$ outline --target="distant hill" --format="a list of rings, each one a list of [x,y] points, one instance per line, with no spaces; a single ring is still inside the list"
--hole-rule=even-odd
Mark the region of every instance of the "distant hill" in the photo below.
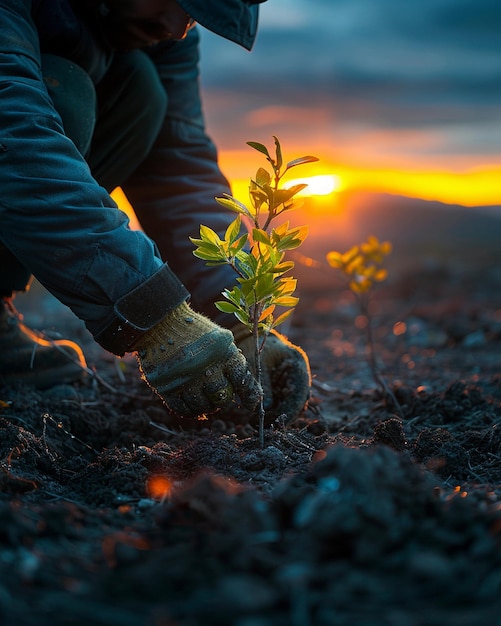
[[[323,263],[327,252],[333,249],[344,251],[373,234],[381,240],[391,240],[394,249],[389,259],[392,267],[404,269],[430,263],[451,264],[462,266],[501,267],[501,207],[468,207],[387,194],[357,193],[340,193],[331,215],[324,209],[320,211],[313,200],[307,200],[304,207],[297,216],[290,215],[291,223],[310,223],[310,235],[300,249],[301,253]]]

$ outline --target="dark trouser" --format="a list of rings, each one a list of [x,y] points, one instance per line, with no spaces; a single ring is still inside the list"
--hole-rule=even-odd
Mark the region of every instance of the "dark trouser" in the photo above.
[[[94,178],[110,192],[125,181],[148,154],[159,132],[166,108],[166,96],[155,68],[149,58],[139,50],[117,56],[104,80],[95,88],[86,72],[66,59],[50,55],[42,55],[42,70],[44,81],[55,108],[61,117],[65,132],[88,162]],[[30,278],[30,272],[0,242],[0,297],[10,297],[13,291],[26,291]],[[144,102],[144,93],[148,93],[148,102]]]

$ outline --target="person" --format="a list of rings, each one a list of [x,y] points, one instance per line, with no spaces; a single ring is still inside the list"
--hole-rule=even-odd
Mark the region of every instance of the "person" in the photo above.
[[[234,318],[218,313],[213,303],[223,289],[235,281],[230,267],[208,268],[193,256],[189,237],[197,235],[201,223],[223,233],[231,219],[213,198],[229,192],[228,182],[218,167],[217,152],[204,127],[198,77],[199,39],[196,23],[251,51],[257,31],[259,0],[43,0],[0,0],[0,293],[0,376],[7,380],[23,380],[41,387],[72,379],[82,370],[75,365],[78,346],[39,341],[18,319],[12,301],[15,294],[26,290],[31,275],[80,318],[98,343],[116,356],[135,352],[143,378],[176,415],[195,417],[218,411],[236,400],[252,411],[262,392],[250,371],[253,351],[248,333],[231,333]],[[262,358],[268,408],[291,419],[301,412],[309,396],[310,374],[307,355],[277,332],[266,340]],[[125,190],[143,230],[130,230],[127,217],[109,195],[118,186]]]

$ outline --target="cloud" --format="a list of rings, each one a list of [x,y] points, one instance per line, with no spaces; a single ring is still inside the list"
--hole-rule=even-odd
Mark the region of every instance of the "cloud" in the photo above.
[[[501,68],[498,26],[501,22],[501,3],[497,0],[420,0],[419,4],[391,0],[269,0],[261,5],[261,25],[254,51],[249,53],[207,33],[203,34],[203,84],[208,93],[238,93],[239,97],[232,100],[234,117],[267,129],[272,112],[283,111],[283,117],[275,115],[274,124],[306,126],[313,132],[316,125],[335,141],[339,133],[363,129],[425,130],[438,133],[434,154],[461,151],[477,155],[482,152],[501,155],[501,122]],[[300,111],[311,112],[301,122]]]

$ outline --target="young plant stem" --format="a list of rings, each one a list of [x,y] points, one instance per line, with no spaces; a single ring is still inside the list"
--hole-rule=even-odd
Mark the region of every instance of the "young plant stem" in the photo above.
[[[255,304],[253,324],[253,331],[254,347],[255,373],[256,379],[259,385],[262,386],[262,375],[261,352],[261,348],[259,338],[258,322],[259,318],[259,307]],[[259,429],[259,437],[260,447],[264,449],[264,426],[265,422],[264,399],[263,393],[262,395],[261,393],[258,405]]]
[[[278,215],[276,206],[271,206],[270,204],[267,218],[263,226],[263,230],[267,231],[269,227],[272,220]],[[276,192],[278,189],[281,176],[279,172],[275,169],[274,184],[274,191]],[[259,227],[259,224],[256,225]]]
[[[388,399],[403,420],[404,418],[403,411],[399,403],[394,394],[387,384],[383,376],[379,373],[379,369],[377,364],[374,338],[372,318],[369,311],[369,306],[368,299],[365,294],[359,294],[359,298],[360,309],[367,322],[367,337],[368,359],[368,363],[374,380],[381,390],[385,403]]]

